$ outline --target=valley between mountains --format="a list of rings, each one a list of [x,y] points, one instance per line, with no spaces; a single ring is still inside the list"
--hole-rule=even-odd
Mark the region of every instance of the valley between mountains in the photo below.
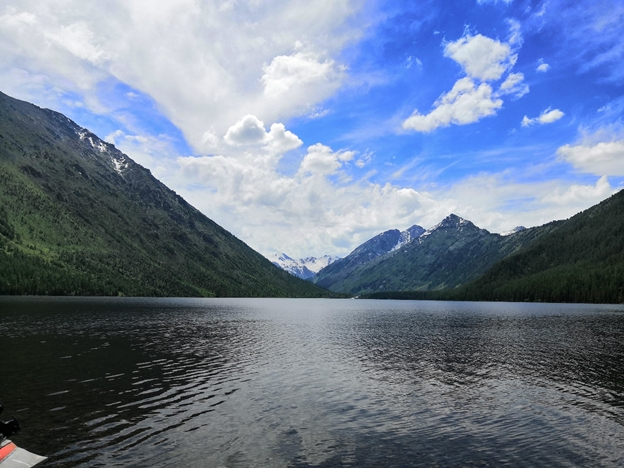
[[[329,256],[296,260],[282,254],[269,261],[187,203],[129,157],[59,113],[0,94],[0,294],[165,296],[328,297],[360,296],[385,298],[624,303],[624,191],[569,219],[502,234],[491,233],[452,213],[427,231],[421,226],[383,232],[356,248],[344,258]]]

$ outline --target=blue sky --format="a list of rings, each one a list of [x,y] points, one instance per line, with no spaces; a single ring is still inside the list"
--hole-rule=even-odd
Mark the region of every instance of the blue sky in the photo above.
[[[343,255],[382,230],[419,224],[428,228],[452,212],[494,232],[566,218],[601,201],[624,186],[624,37],[624,3],[617,0],[567,2],[558,0],[361,1],[175,0],[154,3],[146,0],[83,2],[76,0],[8,0],[0,9],[0,91],[62,112],[121,149],[221,225],[265,255],[283,251],[292,257],[331,254]]]

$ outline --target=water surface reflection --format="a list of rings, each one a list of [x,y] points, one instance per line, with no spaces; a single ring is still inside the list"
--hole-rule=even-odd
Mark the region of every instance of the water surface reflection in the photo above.
[[[620,306],[598,306],[330,300],[0,298],[0,342],[3,358],[0,397],[27,429],[14,440],[34,451],[52,456],[47,466],[471,466],[622,466],[624,439],[624,315]]]

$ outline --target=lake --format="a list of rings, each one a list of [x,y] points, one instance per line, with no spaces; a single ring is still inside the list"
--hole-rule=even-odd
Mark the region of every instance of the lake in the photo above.
[[[0,401],[5,405],[4,419],[16,415],[23,431],[11,439],[28,450],[51,457],[41,466],[68,467],[130,466],[136,467],[251,467],[567,466],[624,466],[624,306],[399,301],[284,299],[5,298],[0,298]]]

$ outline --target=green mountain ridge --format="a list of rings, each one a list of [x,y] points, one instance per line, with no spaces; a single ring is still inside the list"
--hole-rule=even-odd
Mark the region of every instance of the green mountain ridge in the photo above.
[[[504,259],[496,264],[480,278],[457,293],[457,299],[472,300],[567,302],[608,303],[624,303],[624,189],[609,198],[561,223],[555,230],[541,237],[519,252]]]
[[[549,223],[550,229],[539,233],[533,240],[497,262],[479,277],[457,288],[436,290],[413,290],[377,291],[362,296],[367,298],[390,299],[429,299],[438,300],[564,302],[597,303],[624,303],[624,190],[621,190],[606,200],[564,221]]]
[[[394,251],[362,264],[355,268],[351,268],[348,255],[342,263],[336,262],[325,269],[321,270],[315,279],[316,283],[333,291],[355,295],[386,291],[426,291],[453,288],[469,282],[482,275],[498,261],[517,251],[558,226],[557,221],[537,228],[526,229],[508,236],[490,233],[455,215],[451,214],[439,224],[422,235]]]
[[[115,148],[61,114],[0,94],[0,294],[119,295],[146,296],[231,296],[320,297],[331,293],[288,274],[191,206],[181,197],[154,178],[149,171]]]

